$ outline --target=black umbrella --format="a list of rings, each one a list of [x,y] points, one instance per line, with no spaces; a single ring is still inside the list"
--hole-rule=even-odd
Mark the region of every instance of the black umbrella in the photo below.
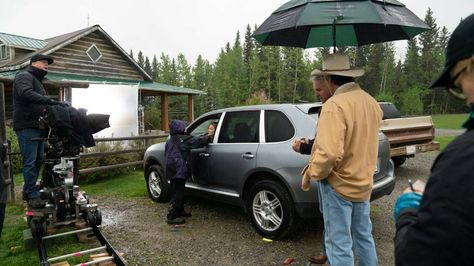
[[[430,30],[429,26],[416,16],[401,3],[395,0],[293,0],[286,3],[276,10],[255,32],[253,36],[261,45],[270,45],[309,48],[314,47],[347,46],[358,46],[396,40],[409,39],[424,31]]]

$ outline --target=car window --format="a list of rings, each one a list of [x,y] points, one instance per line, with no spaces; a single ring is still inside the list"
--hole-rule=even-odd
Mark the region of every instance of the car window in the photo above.
[[[295,131],[292,124],[285,114],[279,111],[269,110],[265,110],[265,138],[266,142],[278,142],[287,140],[293,137],[295,133]]]
[[[219,135],[218,143],[251,143],[259,141],[259,123],[260,111],[241,111],[239,112],[227,112],[224,118]]]
[[[220,114],[216,115],[210,116],[199,120],[193,123],[188,129],[189,134],[193,136],[201,136],[207,134],[207,132],[208,128],[211,123],[218,123],[219,118]]]

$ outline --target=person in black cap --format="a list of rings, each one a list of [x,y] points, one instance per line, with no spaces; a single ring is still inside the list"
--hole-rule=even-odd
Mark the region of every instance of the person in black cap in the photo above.
[[[13,128],[17,136],[22,157],[22,171],[24,179],[23,194],[23,198],[28,201],[29,205],[34,208],[40,208],[44,206],[44,202],[40,198],[39,190],[36,184],[44,154],[44,142],[37,139],[42,137],[42,132],[39,128],[39,117],[42,115],[45,105],[56,105],[61,103],[46,96],[46,92],[42,82],[48,70],[48,66],[54,62],[52,56],[41,54],[37,54],[32,57],[30,61],[30,65],[16,74],[13,86]]]
[[[397,199],[394,212],[396,224],[395,249],[395,265],[474,265],[474,167],[474,13],[460,23],[451,36],[447,46],[445,67],[431,87],[442,87],[447,88],[448,92],[457,98],[463,100],[472,109],[467,121],[462,125],[467,131],[447,146],[437,157],[431,169],[431,174],[424,190],[408,189]]]

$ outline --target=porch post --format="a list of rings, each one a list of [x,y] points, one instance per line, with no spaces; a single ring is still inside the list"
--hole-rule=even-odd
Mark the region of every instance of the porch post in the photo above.
[[[161,130],[165,131],[166,133],[168,130],[169,121],[169,117],[168,110],[169,112],[168,103],[168,96],[167,94],[163,94],[162,96],[161,94]]]
[[[194,116],[193,103],[193,98],[191,94],[188,94],[188,121],[191,122],[194,120]]]
[[[0,177],[2,184],[0,187],[0,215],[2,219],[0,222],[3,224],[3,217],[5,205],[8,198],[14,200],[14,194],[9,195],[8,187],[12,188],[12,178],[9,173],[9,168],[10,166],[6,152],[8,149],[7,137],[6,124],[5,102],[4,83],[0,81],[0,153],[4,153],[0,157],[0,171],[3,173],[0,173]]]

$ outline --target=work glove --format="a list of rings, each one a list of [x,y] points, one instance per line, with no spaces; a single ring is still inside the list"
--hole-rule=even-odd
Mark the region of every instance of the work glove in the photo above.
[[[398,198],[395,205],[394,212],[394,217],[396,223],[398,216],[403,209],[410,208],[419,208],[421,202],[422,196],[421,194],[414,192],[408,192],[410,193],[405,193],[398,197]]]

